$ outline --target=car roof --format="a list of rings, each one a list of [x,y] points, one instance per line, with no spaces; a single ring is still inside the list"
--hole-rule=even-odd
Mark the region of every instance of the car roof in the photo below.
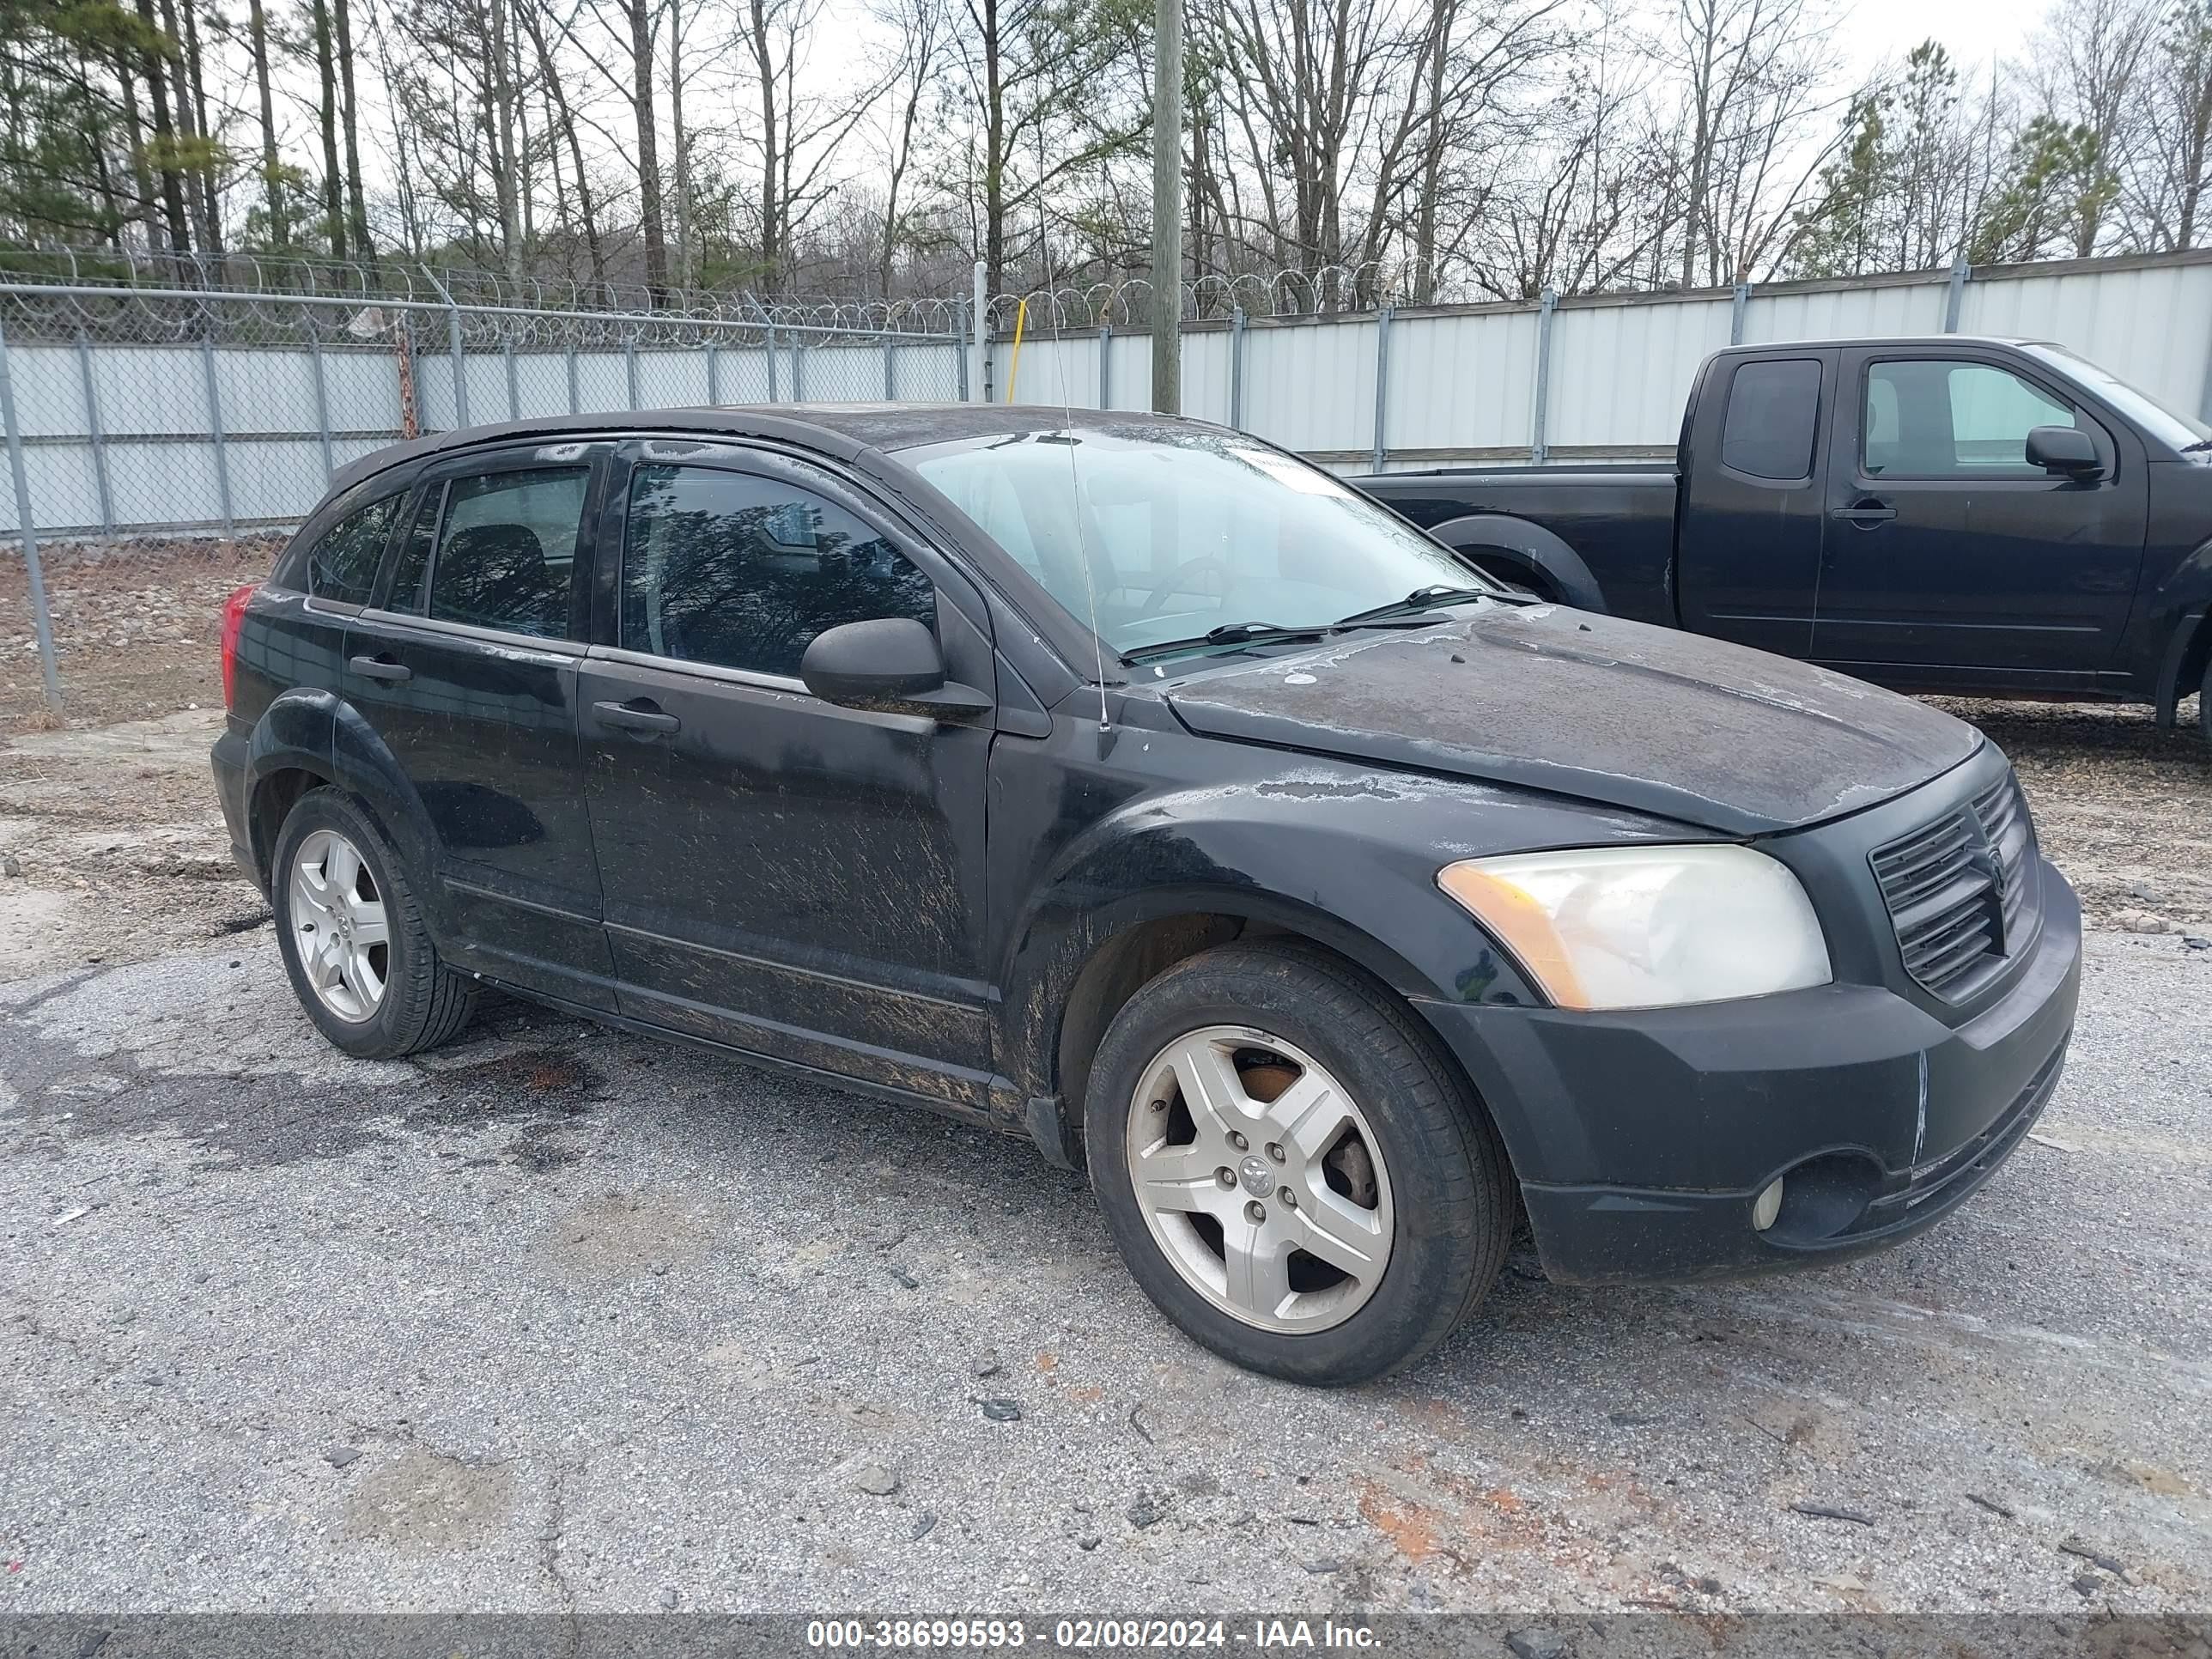
[[[772,440],[808,447],[842,459],[959,439],[1078,428],[1139,433],[1149,428],[1206,428],[1210,423],[1137,411],[1097,410],[1062,406],[969,404],[814,403],[689,407],[558,416],[468,427],[400,441],[339,468],[331,484],[334,495],[386,470],[417,459],[480,446],[540,438],[570,438],[605,433],[658,432]]]
[[[1930,332],[1878,337],[1838,337],[1735,343],[1720,349],[1730,353],[1774,352],[1793,349],[1820,349],[1840,347],[1885,349],[1905,347],[1996,346],[2014,348],[2051,343],[2033,337]]]

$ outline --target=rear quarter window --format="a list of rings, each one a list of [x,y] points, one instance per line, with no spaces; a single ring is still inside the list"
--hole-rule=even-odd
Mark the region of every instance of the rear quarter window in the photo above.
[[[1821,363],[1812,359],[1747,362],[1737,368],[1732,380],[1723,432],[1721,458],[1723,465],[1750,477],[1778,482],[1798,482],[1810,479],[1820,392]]]
[[[317,538],[306,557],[305,587],[312,596],[336,604],[366,605],[403,498],[396,493],[344,514]]]

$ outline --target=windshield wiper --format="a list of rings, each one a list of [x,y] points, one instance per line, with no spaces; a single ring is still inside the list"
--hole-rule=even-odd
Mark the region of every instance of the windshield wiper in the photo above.
[[[1401,599],[1341,617],[1334,626],[1340,629],[1429,608],[1442,600],[1497,597],[1492,589],[1458,587],[1438,584],[1418,589]]]
[[[2183,445],[2179,453],[2200,453],[2212,451],[2212,437]]]
[[[1121,653],[1125,662],[1134,663],[1155,656],[1212,645],[1248,645],[1320,640],[1330,630],[1325,626],[1285,627],[1264,622],[1245,621],[1216,626],[1200,635],[1154,643]]]

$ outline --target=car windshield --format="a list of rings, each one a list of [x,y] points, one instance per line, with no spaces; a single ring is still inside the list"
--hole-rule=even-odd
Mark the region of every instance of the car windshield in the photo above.
[[[2154,436],[2177,450],[2187,450],[2212,439],[2212,427],[2172,410],[2090,361],[2063,347],[2046,343],[2028,345],[2023,349],[2074,377]]]
[[[899,456],[976,522],[1073,617],[1094,627],[1109,648],[1124,655],[1175,641],[1194,641],[1193,648],[1237,649],[1259,625],[1313,631],[1428,589],[1484,589],[1483,579],[1443,549],[1327,473],[1263,446],[1213,428],[1133,422],[1128,428],[1002,434],[908,448]],[[1198,644],[1217,628],[1224,637]]]

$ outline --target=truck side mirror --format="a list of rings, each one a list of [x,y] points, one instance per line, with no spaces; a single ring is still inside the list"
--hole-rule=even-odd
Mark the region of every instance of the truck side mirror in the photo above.
[[[2102,473],[2103,466],[2090,434],[2077,428],[2047,425],[2033,428],[2027,435],[2024,456],[2028,463],[2048,472],[2078,478],[2094,477]]]

